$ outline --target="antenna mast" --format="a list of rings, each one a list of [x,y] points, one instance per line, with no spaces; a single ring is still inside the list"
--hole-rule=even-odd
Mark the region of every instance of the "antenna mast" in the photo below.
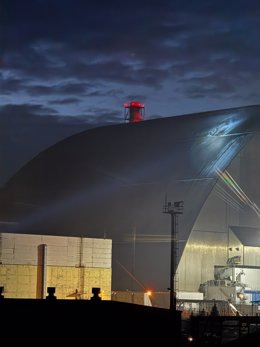
[[[178,216],[183,213],[184,204],[183,201],[177,201],[172,204],[171,202],[167,202],[167,195],[165,198],[165,204],[163,209],[163,213],[166,213],[171,215],[171,249],[170,272],[170,309],[174,311],[176,311],[176,279],[177,259],[177,234],[178,220]]]

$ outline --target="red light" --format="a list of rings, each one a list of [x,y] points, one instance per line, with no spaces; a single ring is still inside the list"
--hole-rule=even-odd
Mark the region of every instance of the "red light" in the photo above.
[[[139,122],[144,120],[144,105],[137,101],[131,101],[133,102],[125,103],[124,104],[125,109],[129,109],[129,113],[127,110],[125,113],[125,119],[129,120],[129,122]]]

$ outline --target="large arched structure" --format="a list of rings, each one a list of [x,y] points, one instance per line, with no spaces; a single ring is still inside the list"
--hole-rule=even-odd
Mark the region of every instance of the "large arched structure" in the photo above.
[[[219,178],[204,204],[194,224],[180,261],[178,269],[178,276],[179,290],[191,291],[198,290],[201,284],[209,281],[215,279],[215,270],[220,267],[226,267],[232,259],[239,259],[238,267],[243,266],[246,273],[250,268],[255,270],[254,277],[255,283],[248,277],[244,279],[249,287],[253,286],[255,290],[260,290],[260,276],[259,272],[260,252],[260,191],[259,187],[260,167],[260,133],[256,131],[252,137],[231,162],[222,172],[219,172]]]
[[[137,123],[121,124],[91,129],[70,137],[51,147],[37,156],[12,177],[1,192],[1,218],[9,223],[1,224],[2,232],[12,232],[113,238],[113,289],[130,289],[134,281],[142,283],[145,287],[152,286],[158,290],[165,290],[169,285],[169,242],[141,242],[155,240],[157,236],[170,235],[170,217],[162,213],[166,194],[169,201],[184,200],[184,213],[179,219],[179,241],[178,254],[180,259],[194,224],[205,202],[219,178],[219,173],[223,172],[242,149],[260,130],[260,106],[257,105],[181,116],[154,119]]]

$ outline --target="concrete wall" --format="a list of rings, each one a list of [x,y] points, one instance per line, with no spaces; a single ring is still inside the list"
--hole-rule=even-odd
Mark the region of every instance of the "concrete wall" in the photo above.
[[[112,294],[111,299],[114,301],[129,303],[137,304],[140,305],[144,305],[144,292],[123,291],[113,291]]]
[[[0,286],[4,286],[4,296],[7,298],[39,298],[38,287],[43,280],[39,270],[43,266],[39,258],[39,246],[46,245],[46,261],[44,291],[44,298],[47,294],[46,287],[56,287],[55,295],[59,299],[77,298],[88,299],[92,296],[92,287],[99,287],[101,291],[100,297],[107,300],[111,299],[111,287],[112,271],[111,267],[112,247],[112,241],[108,239],[95,239],[75,237],[44,236],[40,235],[13,234],[3,233],[0,236]]]
[[[38,246],[46,243],[48,256],[47,261],[47,265],[52,266],[75,266],[98,267],[111,268],[111,261],[112,241],[109,239],[103,239],[76,237],[50,236],[40,235],[16,234],[0,233],[0,260],[2,264],[19,264],[38,265]]]

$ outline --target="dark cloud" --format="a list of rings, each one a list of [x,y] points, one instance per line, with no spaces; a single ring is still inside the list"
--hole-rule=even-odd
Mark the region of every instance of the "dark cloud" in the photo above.
[[[48,108],[44,108],[39,105],[9,105],[0,109],[0,165],[1,169],[0,180],[0,185],[4,184],[10,176],[40,152],[59,141],[71,135],[92,127],[97,125],[96,119],[84,117],[64,117],[57,115],[55,110]],[[100,120],[106,122],[105,116]]]
[[[240,106],[258,102],[260,97],[258,82],[260,68],[259,51],[260,6],[258,1],[230,0],[209,1],[157,0],[124,1],[118,0],[1,0],[0,7],[0,77],[1,100],[0,119],[5,125],[2,132],[12,157],[15,162],[15,138],[21,144],[17,164],[6,164],[9,173],[45,147],[64,137],[88,127],[123,121],[123,103],[134,99],[146,103],[147,118],[176,115],[219,108]],[[22,149],[28,154],[21,155]]]

